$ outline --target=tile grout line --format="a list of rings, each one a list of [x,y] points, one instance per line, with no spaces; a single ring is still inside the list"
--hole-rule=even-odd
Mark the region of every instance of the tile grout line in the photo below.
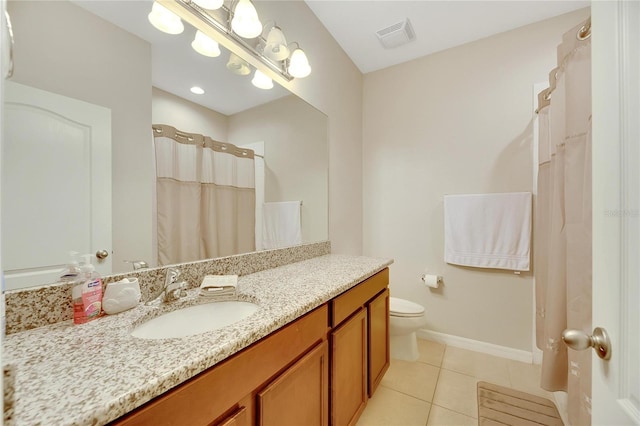
[[[429,410],[426,421],[425,422],[425,426],[427,426],[429,422],[429,419],[432,413],[432,411],[434,404],[435,395],[438,387],[438,383],[440,378],[440,374],[442,369],[441,367],[438,367],[438,372],[434,389],[431,399]],[[444,354],[443,352],[443,356],[444,358]]]
[[[458,414],[471,419],[477,420],[477,418],[453,409],[451,408],[445,407],[441,405],[436,404],[432,404],[432,408],[434,406],[436,406],[442,409]],[[429,418],[431,414],[430,412],[429,416]]]

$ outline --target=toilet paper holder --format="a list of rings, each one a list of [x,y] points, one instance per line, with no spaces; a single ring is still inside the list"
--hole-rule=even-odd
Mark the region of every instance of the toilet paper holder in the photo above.
[[[422,274],[421,279],[425,284],[431,287],[437,287],[443,284],[443,277],[439,275],[432,275],[428,274],[424,273],[426,274]]]

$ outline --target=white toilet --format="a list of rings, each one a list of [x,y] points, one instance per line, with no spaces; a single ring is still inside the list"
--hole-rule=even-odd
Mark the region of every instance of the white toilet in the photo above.
[[[401,298],[390,297],[390,319],[389,323],[390,347],[391,357],[395,359],[410,361],[416,361],[419,356],[417,342],[416,331],[426,325],[425,311],[424,307],[416,303]]]

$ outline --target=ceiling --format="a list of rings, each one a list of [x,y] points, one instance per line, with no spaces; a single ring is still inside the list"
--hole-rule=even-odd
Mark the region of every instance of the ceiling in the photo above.
[[[368,73],[430,54],[565,13],[589,6],[591,2],[574,0],[570,1],[519,1],[429,1],[425,0],[407,1],[367,1],[305,0],[310,8],[356,65],[362,73]],[[416,35],[415,39],[404,45],[391,49],[385,49],[376,36],[377,31],[404,20],[408,17]]]
[[[73,0],[74,3],[127,31],[151,43],[152,57],[152,84],[156,87],[226,115],[231,115],[288,95],[288,91],[276,83],[271,90],[258,89],[250,83],[253,74],[245,76],[236,75],[225,69],[230,53],[221,47],[222,53],[218,58],[211,58],[200,55],[190,47],[197,30],[186,23],[184,33],[177,35],[169,35],[158,30],[150,24],[147,17],[151,9],[152,2],[148,0]],[[190,92],[191,86],[198,86],[206,90],[204,95],[195,95]]]
[[[380,0],[304,0],[362,73],[368,73],[492,35],[588,6],[591,2],[574,0],[534,1],[438,1],[416,0],[412,1]],[[230,115],[288,95],[288,91],[277,84],[270,90],[262,90],[254,87],[250,82],[252,75],[238,76],[227,71],[228,52],[224,51],[219,58],[207,58],[196,53],[190,46],[196,30],[187,24],[181,35],[168,35],[157,30],[146,20],[151,8],[151,0],[72,0],[78,5],[149,42],[152,48],[152,82],[154,86],[224,114]],[[384,49],[374,33],[405,19],[409,17],[416,36],[413,41],[393,49]],[[207,92],[203,95],[193,95],[189,90],[195,84]]]

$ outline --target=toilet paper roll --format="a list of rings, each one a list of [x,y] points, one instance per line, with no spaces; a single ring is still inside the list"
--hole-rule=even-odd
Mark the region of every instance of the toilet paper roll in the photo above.
[[[422,279],[426,286],[433,288],[438,288],[441,281],[441,276],[426,274],[422,276]]]

